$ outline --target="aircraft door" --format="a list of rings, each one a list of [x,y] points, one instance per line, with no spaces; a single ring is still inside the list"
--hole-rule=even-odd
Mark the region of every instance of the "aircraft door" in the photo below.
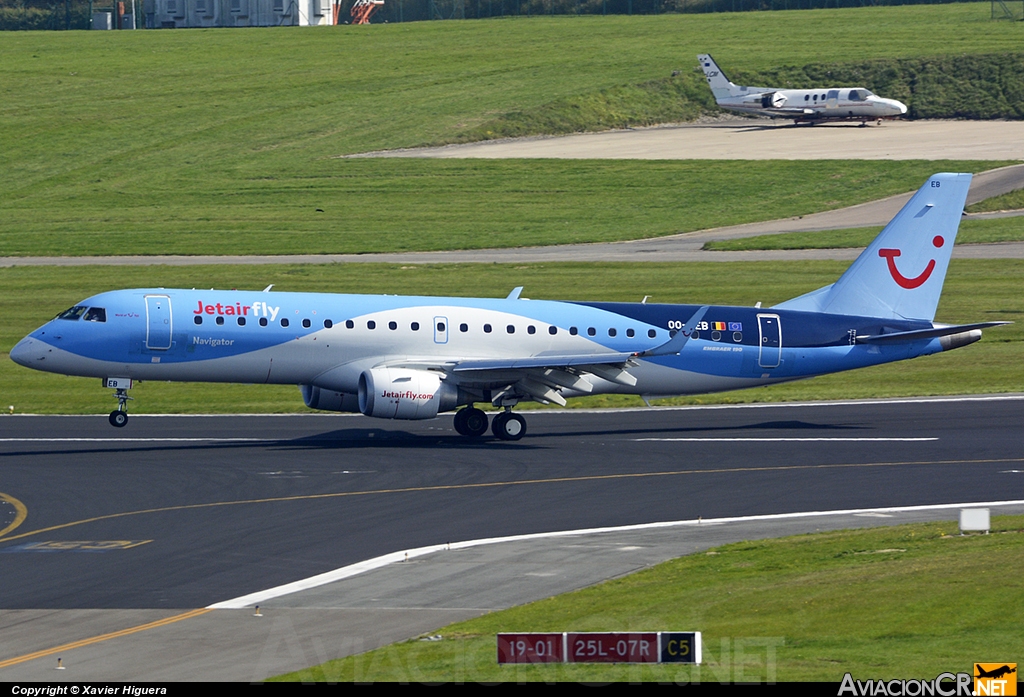
[[[448,321],[446,317],[437,316],[439,317],[434,317],[434,341],[438,344],[446,344],[448,340]]]
[[[778,367],[781,361],[781,323],[778,315],[758,315],[760,345],[759,352],[759,365],[763,368],[771,368]]]
[[[827,108],[835,108],[838,106],[839,90],[829,90],[827,94],[827,98],[826,105]]]
[[[169,297],[165,295],[145,295],[147,317],[146,348],[153,350],[166,350],[171,348],[172,336],[171,302]]]

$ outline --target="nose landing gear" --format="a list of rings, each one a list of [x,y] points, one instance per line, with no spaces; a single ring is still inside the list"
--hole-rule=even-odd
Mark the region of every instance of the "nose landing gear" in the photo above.
[[[118,428],[124,427],[128,423],[127,402],[133,398],[128,396],[127,391],[131,386],[132,380],[125,378],[106,378],[103,386],[116,389],[114,396],[118,401],[118,408],[109,414],[108,420],[111,425]]]

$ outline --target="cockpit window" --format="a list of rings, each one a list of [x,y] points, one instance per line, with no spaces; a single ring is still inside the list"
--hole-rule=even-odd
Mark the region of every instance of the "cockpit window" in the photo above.
[[[865,89],[862,88],[850,90],[849,95],[849,99],[852,101],[865,101],[867,97],[872,95],[872,93]]]
[[[105,322],[106,320],[105,308],[94,308],[96,307],[88,309],[83,318],[84,321],[101,322]]]
[[[85,306],[74,306],[58,314],[55,319],[74,320],[78,320],[87,309]]]

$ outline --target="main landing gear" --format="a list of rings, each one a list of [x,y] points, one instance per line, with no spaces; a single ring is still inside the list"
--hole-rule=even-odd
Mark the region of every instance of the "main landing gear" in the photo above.
[[[117,388],[114,397],[118,400],[119,404],[118,408],[109,413],[108,420],[111,425],[118,428],[124,427],[128,421],[128,416],[126,408],[127,401],[132,400],[127,394],[127,389]]]
[[[491,430],[494,436],[500,439],[512,441],[521,439],[525,434],[527,429],[525,419],[521,416],[512,412],[510,407],[506,407],[506,410],[495,416],[491,423]],[[457,432],[467,437],[479,437],[486,433],[488,426],[488,417],[483,411],[471,405],[455,413],[453,424]]]

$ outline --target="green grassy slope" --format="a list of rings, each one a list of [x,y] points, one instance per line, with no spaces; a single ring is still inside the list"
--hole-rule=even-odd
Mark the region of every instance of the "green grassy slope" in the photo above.
[[[827,533],[733,544],[667,562],[618,580],[442,628],[440,642],[404,642],[280,677],[283,681],[381,682],[504,681],[666,681],[683,683],[820,681],[839,682],[847,671],[857,679],[931,679],[943,671],[971,673],[973,662],[1001,655],[1012,661],[1024,648],[1011,601],[1024,591],[1024,517],[993,517],[993,534],[960,537],[955,523],[935,523]],[[700,666],[574,665],[498,666],[495,659],[496,633],[515,631],[646,631],[657,630],[702,630],[705,662]]]
[[[511,165],[479,165],[462,171],[453,163],[385,164],[333,159],[338,154],[456,140],[504,114],[525,113],[569,99],[558,119],[565,122],[596,92],[620,90],[619,100],[594,106],[605,115],[644,101],[633,86],[668,77],[674,69],[695,74],[695,53],[709,49],[734,72],[754,71],[773,66],[962,53],[1004,53],[1019,49],[1021,26],[990,21],[987,3],[843,10],[645,17],[566,17],[321,28],[281,28],[139,32],[4,32],[0,40],[0,254],[191,251],[207,253],[428,248],[468,244],[458,233],[446,240],[449,222],[498,208],[505,219],[521,215],[500,182],[520,193],[534,175],[534,191],[557,191],[566,166],[532,162],[528,176]],[[636,180],[652,190],[671,189],[674,172],[632,163],[615,166],[620,187]],[[585,215],[593,201],[572,202],[536,227],[538,238],[556,241],[564,230],[563,214]],[[606,175],[599,168],[578,182],[584,189]],[[471,194],[499,190],[498,207]],[[517,230],[508,226],[485,233],[500,238]],[[630,201],[610,199],[617,211],[630,211]],[[398,243],[385,229],[394,212]],[[646,232],[626,224],[625,238]],[[551,203],[529,200],[531,211]],[[320,231],[325,243],[309,242]]]

